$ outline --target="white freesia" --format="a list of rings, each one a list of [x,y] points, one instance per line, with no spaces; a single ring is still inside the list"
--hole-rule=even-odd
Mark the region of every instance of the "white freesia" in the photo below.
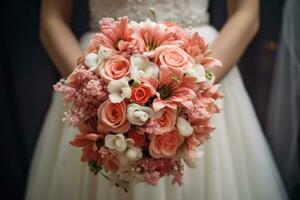
[[[108,86],[108,90],[110,94],[109,97],[112,103],[118,103],[122,102],[125,98],[130,98],[131,96],[131,89],[128,83],[128,80],[124,78],[117,80],[113,80],[109,82]]]
[[[131,28],[141,28],[150,27],[154,27],[158,25],[160,28],[161,29],[163,30],[167,28],[168,27],[164,24],[155,22],[155,21],[148,19],[144,20],[146,21],[142,21],[138,23],[139,22],[134,21],[130,21],[129,26]]]
[[[158,77],[159,71],[159,70],[158,66],[154,63],[150,62],[146,57],[139,55],[132,55],[130,59],[131,66],[130,67],[131,78],[135,80],[139,80],[141,77],[145,77],[150,76],[155,78]]]
[[[189,77],[193,77],[196,78],[196,82],[199,83],[207,80],[205,74],[205,69],[201,64],[197,64],[191,68],[188,69],[185,73],[185,75]]]
[[[139,104],[131,103],[133,104],[129,104],[127,108],[127,118],[130,123],[136,125],[140,126],[145,124],[149,118],[153,117],[154,114],[152,109],[151,108],[138,105]]]
[[[101,65],[104,60],[113,54],[112,50],[109,49],[103,46],[102,45],[99,49],[97,54],[95,53],[90,53],[86,55],[84,62],[85,65],[89,67],[89,70],[93,71],[96,70],[99,65]]]
[[[177,117],[176,126],[178,130],[178,131],[182,136],[187,137],[191,135],[192,135],[193,131],[193,127],[191,125],[187,120],[182,117]]]
[[[90,70],[95,70],[97,68],[98,64],[98,55],[95,53],[90,53],[86,55],[84,62],[85,65],[89,67]]]
[[[130,21],[128,25],[130,29],[135,28],[137,28],[139,25],[140,24],[135,21]]]
[[[149,19],[144,20],[146,21],[142,21],[138,24],[142,27],[144,27],[151,26],[149,27],[154,27],[158,24],[156,22]]]
[[[196,168],[197,166],[197,164],[199,160],[203,155],[204,153],[202,151],[198,150],[196,150],[195,155],[196,156],[192,159],[184,159],[184,160],[188,167],[192,168]]]
[[[105,141],[105,146],[113,150],[115,150],[120,152],[124,152],[126,150],[127,146],[127,142],[124,135],[123,134],[111,135],[113,134],[108,134],[107,136],[106,134]]]
[[[141,149],[133,146],[131,145],[130,144],[126,152],[126,157],[130,160],[135,161],[141,159],[143,155]]]

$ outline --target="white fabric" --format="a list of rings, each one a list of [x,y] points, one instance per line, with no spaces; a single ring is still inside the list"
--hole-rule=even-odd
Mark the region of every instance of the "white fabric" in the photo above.
[[[154,9],[156,16],[157,21],[171,20],[176,22],[183,26],[196,26],[201,24],[208,23],[209,17],[207,12],[208,2],[207,0],[101,0],[90,0],[90,25],[92,30],[94,31],[99,29],[98,21],[102,18],[106,17],[110,17],[117,18],[121,16],[128,16],[130,20],[134,20],[139,21],[144,20],[148,18],[153,18],[149,10],[150,8]]]
[[[69,199],[76,200],[119,200],[124,199],[141,200],[217,200],[282,200],[287,199],[285,191],[254,111],[241,79],[238,69],[235,66],[222,82],[222,90],[225,95],[225,99],[219,103],[224,107],[222,113],[215,116],[213,122],[217,128],[212,137],[202,148],[205,154],[200,160],[196,169],[185,168],[184,183],[182,187],[172,186],[169,178],[162,179],[157,187],[148,186],[144,184],[139,184],[135,186],[126,194],[120,189],[110,186],[109,182],[100,175],[96,176],[89,171],[86,163],[80,163],[81,151],[68,143],[77,131],[66,126],[61,120],[64,110],[59,95],[55,94],[36,149],[29,179],[26,200],[65,200]],[[204,36],[211,42],[217,35],[217,31],[207,24],[194,29]],[[198,4],[207,5],[207,0],[201,0]],[[91,5],[100,7],[101,3],[97,4],[93,0]],[[102,7],[98,12],[104,11],[106,7]],[[85,36],[84,43],[90,38]],[[190,0],[186,2],[196,2],[196,0]]]

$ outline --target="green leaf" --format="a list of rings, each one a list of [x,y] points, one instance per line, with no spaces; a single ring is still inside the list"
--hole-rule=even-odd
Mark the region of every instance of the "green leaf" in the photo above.
[[[179,82],[179,78],[173,74],[170,76],[170,79],[175,81],[178,82]]]
[[[135,80],[132,84],[132,87],[139,87],[140,83],[140,82]]]

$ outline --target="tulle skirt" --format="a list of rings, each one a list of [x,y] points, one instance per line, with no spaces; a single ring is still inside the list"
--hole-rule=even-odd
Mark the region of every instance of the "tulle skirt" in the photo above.
[[[100,175],[96,176],[89,171],[87,164],[80,162],[81,151],[73,147],[68,143],[78,131],[66,126],[61,120],[65,110],[62,105],[60,95],[53,94],[53,99],[38,142],[31,168],[26,196],[26,200],[63,200],[67,199],[78,200],[101,200],[139,199],[148,200],[177,200],[181,199],[188,200],[280,200],[287,199],[286,194],[276,167],[247,93],[245,89],[238,70],[235,66],[222,82],[222,91],[225,95],[225,99],[220,102],[223,109],[222,113],[216,115],[213,119],[213,123],[217,127],[212,137],[202,148],[204,155],[195,169],[189,169],[186,165],[184,171],[184,185],[180,187],[172,186],[170,178],[163,178],[156,187],[146,185],[142,183],[132,187],[127,194],[122,190],[111,186],[110,182]],[[212,27],[205,25],[194,29],[212,42],[218,33]],[[89,35],[83,39],[83,45],[88,41]]]

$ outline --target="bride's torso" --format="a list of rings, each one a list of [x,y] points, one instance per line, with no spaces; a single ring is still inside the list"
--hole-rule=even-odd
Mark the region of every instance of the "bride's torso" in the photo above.
[[[144,20],[151,17],[149,10],[149,8],[153,8],[156,14],[157,20],[162,21],[168,20],[174,21],[186,27],[191,26],[195,27],[200,25],[207,24],[209,20],[209,16],[207,12],[208,0],[89,0],[90,16],[90,26],[92,30],[98,30],[98,20],[104,17],[108,17],[117,18],[121,16],[128,16],[130,20],[134,20],[139,21]]]

